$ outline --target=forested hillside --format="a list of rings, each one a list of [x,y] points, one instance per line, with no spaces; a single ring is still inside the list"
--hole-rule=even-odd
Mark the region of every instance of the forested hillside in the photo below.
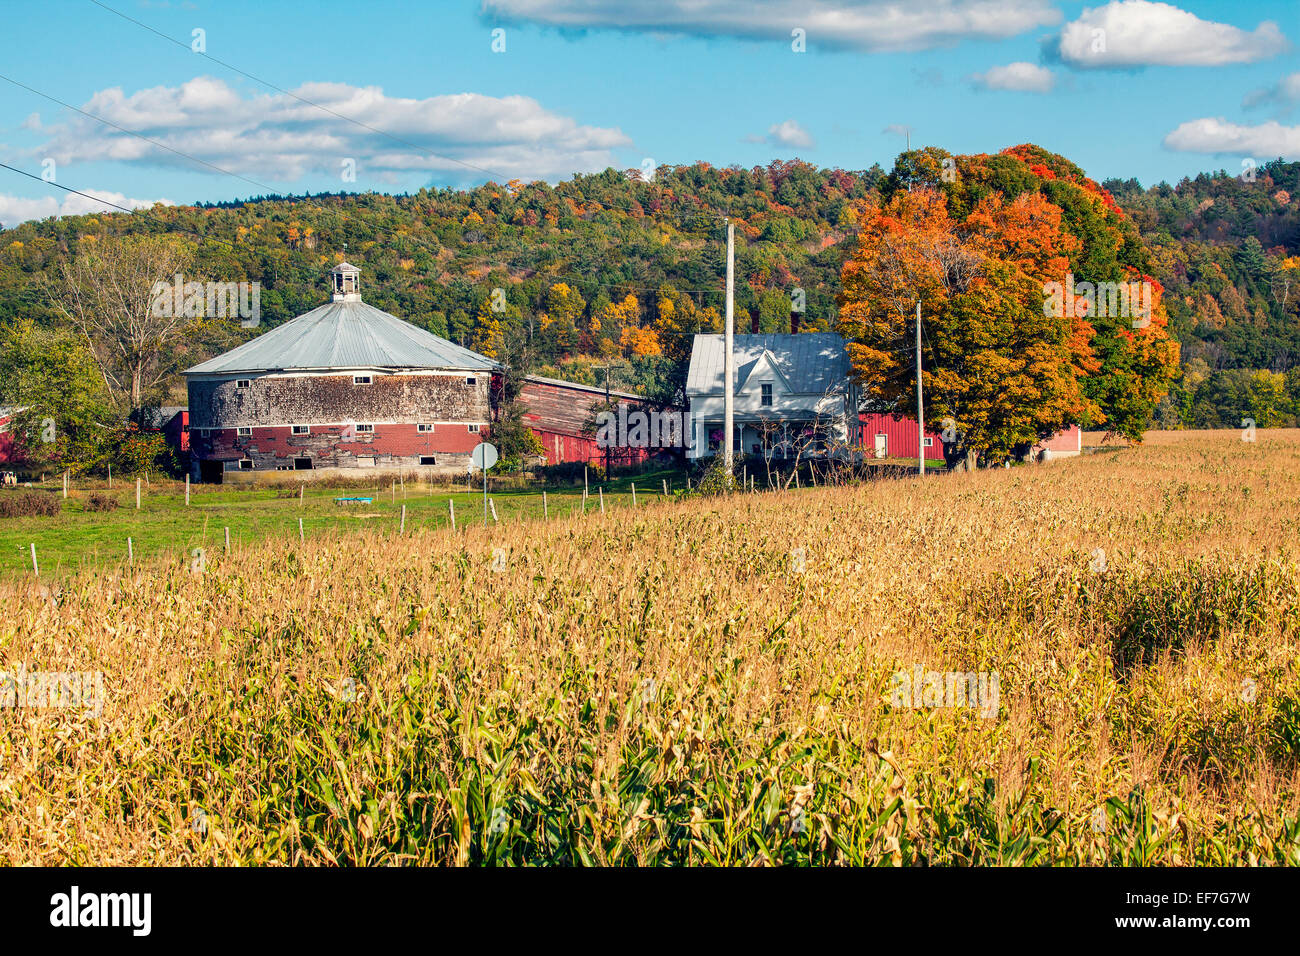
[[[0,402],[30,404],[53,382],[69,393],[93,390],[93,381],[68,384],[90,367],[76,355],[78,335],[56,306],[64,280],[59,267],[86,246],[119,234],[168,234],[193,247],[193,279],[261,283],[261,326],[248,331],[235,322],[199,322],[160,359],[175,371],[320,304],[326,297],[325,272],[344,257],[362,267],[364,299],[441,335],[530,369],[601,383],[609,364],[614,385],[668,396],[681,383],[690,332],[720,328],[724,247],[722,217],[729,214],[737,225],[737,322],[739,330],[789,331],[792,302],[802,300],[801,329],[835,329],[841,273],[863,200],[890,185],[881,167],[855,172],[792,161],[748,169],[693,165],[659,168],[649,183],[636,171],[607,171],[560,183],[492,183],[467,191],[431,189],[404,196],[376,194],[266,197],[238,203],[154,208],[146,213],[67,217],[0,230]],[[1291,423],[1300,409],[1300,320],[1300,164],[1278,162],[1255,169],[1252,181],[1221,175],[1144,189],[1133,181],[1104,184],[1136,225],[1149,257],[1150,273],[1163,283],[1171,330],[1181,344],[1185,376],[1156,414],[1159,425],[1233,425],[1252,411],[1260,425]],[[181,398],[174,375],[153,391],[152,401]],[[56,370],[32,366],[48,360],[65,363]]]
[[[1295,423],[1300,411],[1300,229],[1300,164],[1276,161],[1237,175],[1203,174],[1172,187],[1163,183],[1144,190],[1134,181],[1111,180],[1104,183],[1137,224],[1152,258],[1152,273],[1163,283],[1171,330],[1181,343],[1184,374],[1161,411],[1161,421],[1199,427],[1239,427],[1241,417],[1250,416],[1262,427]]]

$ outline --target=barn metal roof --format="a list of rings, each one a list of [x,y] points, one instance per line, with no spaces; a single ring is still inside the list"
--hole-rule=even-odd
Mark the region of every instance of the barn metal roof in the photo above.
[[[186,375],[344,368],[429,368],[482,371],[498,370],[503,366],[485,356],[455,344],[357,299],[337,300],[318,307],[231,350],[186,370]]]
[[[734,335],[734,357],[738,386],[742,386],[753,366],[765,353],[796,394],[824,394],[840,386],[848,376],[850,367],[843,339],[835,333]],[[688,395],[721,394],[723,386],[724,336],[719,334],[696,334],[694,340],[686,387]]]

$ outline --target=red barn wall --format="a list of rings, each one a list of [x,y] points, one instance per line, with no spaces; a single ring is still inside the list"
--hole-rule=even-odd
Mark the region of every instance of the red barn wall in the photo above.
[[[868,458],[874,454],[875,436],[880,433],[886,434],[886,456],[890,458],[918,458],[918,425],[916,421],[888,414],[874,413],[862,413],[860,417],[861,427],[861,445]],[[943,446],[938,432],[927,429],[926,434],[932,441],[931,446],[925,449],[927,459],[943,459]]]
[[[524,421],[542,442],[547,465],[569,462],[605,463],[605,450],[597,445],[594,434],[583,433],[584,426],[593,419],[597,408],[605,403],[605,392],[576,384],[559,384],[528,379],[520,390],[519,400],[525,406]],[[622,465],[640,463],[658,450],[646,448],[614,448],[611,455],[612,463]],[[631,407],[642,408],[644,403],[625,394],[611,393],[611,401],[627,403]]]

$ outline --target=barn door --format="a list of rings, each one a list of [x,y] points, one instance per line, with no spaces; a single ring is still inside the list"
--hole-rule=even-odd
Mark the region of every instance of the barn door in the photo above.
[[[879,433],[874,436],[875,443],[874,448],[874,453],[876,458],[881,459],[887,457],[887,434]]]

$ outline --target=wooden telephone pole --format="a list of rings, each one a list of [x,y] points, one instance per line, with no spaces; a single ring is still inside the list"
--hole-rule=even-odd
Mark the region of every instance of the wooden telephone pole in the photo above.
[[[925,474],[925,435],[922,390],[922,359],[921,344],[922,340],[921,325],[921,304],[918,298],[916,318],[916,379],[918,422],[918,451],[919,473],[922,478]]]
[[[734,318],[734,226],[727,218],[726,289],[724,345],[724,464],[728,477],[732,474],[734,466],[733,448],[734,444]]]

